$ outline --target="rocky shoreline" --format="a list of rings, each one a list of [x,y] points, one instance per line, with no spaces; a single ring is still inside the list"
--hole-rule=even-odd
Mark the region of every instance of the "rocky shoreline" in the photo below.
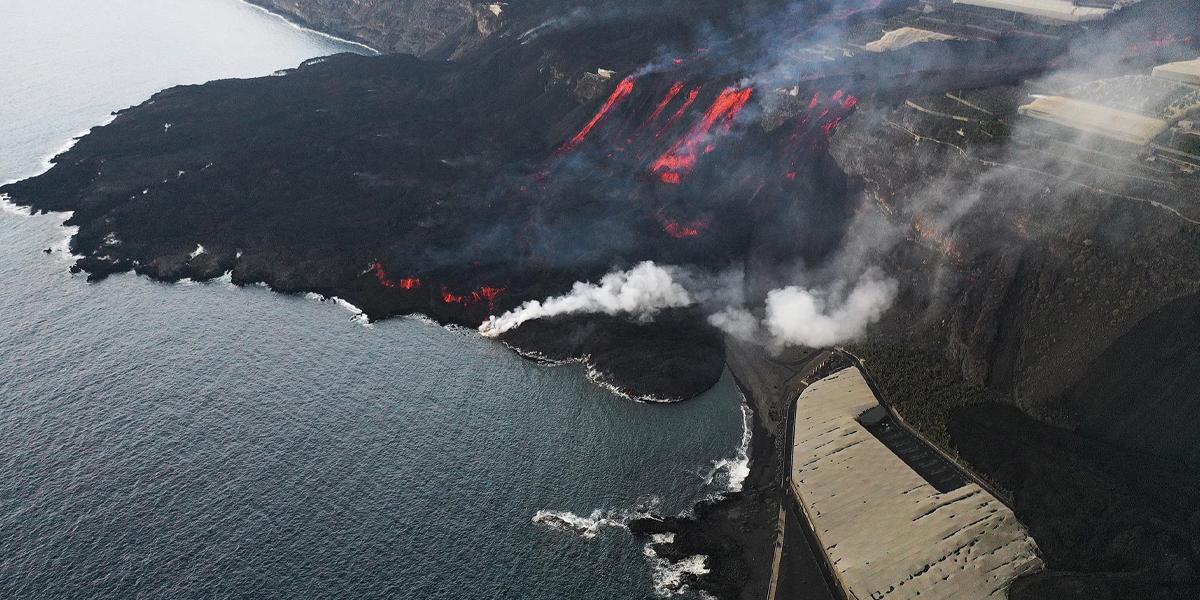
[[[742,490],[699,503],[689,516],[659,518],[649,517],[631,521],[628,528],[637,536],[646,540],[656,534],[675,534],[671,543],[660,543],[650,546],[659,557],[674,562],[696,555],[705,555],[708,572],[702,575],[687,574],[681,583],[693,589],[699,589],[723,600],[765,597],[770,575],[775,536],[774,524],[779,505],[778,483],[775,477],[779,464],[779,457],[773,440],[755,417],[750,447],[750,471]]]
[[[780,509],[787,511],[788,535],[780,581],[786,581],[783,597],[799,600],[830,600],[835,597],[798,520],[804,518],[795,512],[781,486],[785,466],[782,454],[789,438],[780,431],[793,391],[803,388],[796,376],[823,370],[828,366],[824,353],[803,350],[790,352],[783,356],[771,357],[762,349],[725,339],[727,363],[751,410],[752,435],[749,452],[749,472],[741,491],[700,502],[690,515],[674,517],[648,517],[632,521],[628,527],[637,536],[648,539],[657,534],[673,534],[672,542],[651,545],[660,558],[675,562],[697,555],[707,556],[707,574],[686,576],[684,583],[722,600],[760,600],[766,596],[771,580]]]
[[[235,285],[262,283],[278,292],[343,298],[375,320],[419,312],[440,323],[474,328],[485,319],[645,260],[684,266],[708,275],[741,270],[747,305],[760,307],[769,290],[801,280],[845,286],[840,270],[879,266],[899,283],[898,299],[864,343],[889,342],[870,362],[904,414],[928,437],[1004,485],[1059,573],[1015,586],[1030,598],[1094,594],[1107,582],[1166,597],[1196,591],[1199,517],[1186,503],[1195,490],[1176,481],[1195,471],[1197,395],[1188,395],[1200,275],[1196,168],[1139,151],[1086,150],[1022,121],[1018,106],[1032,93],[1119,95],[1122,79],[1144,88],[1154,65],[1195,53],[1195,5],[1177,0],[1146,0],[1093,27],[1052,27],[964,11],[962,36],[875,53],[858,51],[885,29],[932,21],[915,2],[872,2],[850,11],[748,15],[723,2],[630,2],[628,10],[568,19],[554,2],[489,7],[415,2],[412,10],[447,9],[398,25],[394,1],[367,2],[364,14],[346,15],[343,2],[255,0],[311,27],[425,55],[339,56],[316,59],[276,77],[171,88],[94,129],[38,177],[0,187],[15,203],[41,211],[72,211],[74,267],[94,281],[128,271],[166,282],[228,276]],[[594,380],[632,399],[686,400],[712,386],[728,361],[755,410],[751,471],[743,491],[696,507],[697,519],[638,520],[630,527],[642,535],[676,533],[673,542],[654,546],[662,558],[709,555],[712,569],[691,582],[723,598],[759,597],[779,509],[780,427],[806,357],[743,352],[707,323],[707,306],[661,310],[652,320],[578,314],[531,321],[499,338],[532,360],[585,362]],[[808,57],[785,76],[742,88],[747,71],[780,47]],[[805,45],[814,19],[845,39],[837,51]],[[1092,528],[1079,510],[1091,500],[1108,521]],[[777,17],[788,35],[774,40],[764,25]],[[1088,46],[1101,33],[1121,41],[1109,49]],[[1087,72],[1097,55],[1110,59],[1099,72]],[[1055,81],[1049,69],[1082,70]],[[1153,560],[1126,560],[1130,546]]]

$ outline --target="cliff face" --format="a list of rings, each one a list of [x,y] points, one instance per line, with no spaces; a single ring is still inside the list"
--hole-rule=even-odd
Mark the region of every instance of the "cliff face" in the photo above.
[[[1198,357],[1184,340],[1195,330],[1195,298],[1200,289],[1200,201],[1196,171],[1138,158],[1138,151],[1101,152],[1069,132],[1044,133],[1016,114],[1016,102],[995,102],[986,113],[977,109],[986,100],[1055,90],[1032,85],[910,97],[899,108],[866,108],[852,117],[834,141],[834,153],[851,176],[862,179],[869,198],[901,236],[884,260],[905,279],[909,293],[888,319],[881,336],[936,348],[967,384],[993,389],[1038,420],[1095,435],[1129,448],[1195,460],[1198,438],[1190,424],[1200,399],[1179,383],[1181,374],[1195,372]]]
[[[362,43],[384,53],[406,53],[420,56],[439,46],[454,46],[462,37],[478,34],[477,11],[488,9],[474,6],[469,0],[248,0],[307,27]]]

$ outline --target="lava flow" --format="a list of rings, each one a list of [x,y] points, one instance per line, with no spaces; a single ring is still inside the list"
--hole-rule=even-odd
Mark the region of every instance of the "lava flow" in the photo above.
[[[684,86],[683,82],[677,81],[672,86],[667,93],[644,123],[643,127],[647,126],[655,122],[662,113],[674,99],[682,90]]]
[[[705,113],[703,118],[651,165],[651,172],[658,174],[660,180],[667,183],[676,184],[680,183],[683,177],[693,169],[700,154],[711,152],[716,147],[708,141],[712,130],[718,123],[722,124],[722,133],[728,133],[736,117],[749,101],[753,93],[753,88],[738,89],[731,87],[724,89]]]
[[[1181,44],[1190,44],[1194,41],[1194,37],[1190,35],[1178,36],[1173,33],[1167,33],[1165,34],[1160,34],[1144,42],[1135,42],[1130,44],[1127,48],[1125,54],[1128,55],[1138,54],[1158,49]]]
[[[502,287],[494,287],[484,286],[467,294],[460,295],[452,293],[449,289],[443,286],[442,291],[442,301],[446,304],[460,304],[466,307],[473,306],[485,300],[488,304],[489,312],[495,312],[495,300],[507,289]]]
[[[794,154],[806,153],[804,146],[813,151],[822,151],[827,147],[830,139],[844,119],[854,111],[859,102],[857,97],[839,89],[823,101],[821,92],[815,92],[806,108],[793,121],[792,132],[789,137],[789,145]],[[785,177],[791,181],[797,178],[798,157],[793,157],[789,163]],[[818,130],[820,135],[814,135]]]
[[[579,132],[560,148],[559,154],[565,154],[571,152],[581,144],[591,132],[608,114],[613,108],[619,104],[631,94],[634,88],[634,77],[627,77],[620,82],[616,88],[594,116]]]
[[[685,114],[698,97],[700,91],[700,87],[696,87],[690,90],[683,103],[668,119],[664,126],[656,132],[655,137],[657,139],[661,137],[664,133],[672,128]]]
[[[398,288],[406,290],[411,290],[419,288],[422,284],[420,278],[414,277],[409,277],[403,278],[398,281],[390,279],[382,265],[379,261],[375,261],[373,265],[374,273],[377,279],[382,286],[386,288]]]
[[[709,228],[710,222],[708,219],[702,218],[686,222],[667,218],[661,211],[658,215],[658,219],[667,234],[676,239],[684,239],[698,236]]]

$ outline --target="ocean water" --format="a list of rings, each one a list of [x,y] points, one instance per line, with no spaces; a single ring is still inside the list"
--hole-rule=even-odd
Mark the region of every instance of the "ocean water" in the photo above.
[[[8,204],[0,214],[0,598],[407,598],[636,599],[665,594],[674,573],[645,557],[642,544],[618,525],[631,513],[648,508],[673,515],[736,484],[745,462],[742,399],[728,377],[703,397],[675,406],[646,405],[623,400],[588,382],[579,366],[540,367],[469,331],[445,329],[415,317],[365,325],[335,302],[233,286],[223,281],[167,285],[124,274],[95,285],[69,273],[62,214],[28,216]],[[169,85],[267,74],[315,56],[365,49],[302,30],[235,0],[4,0],[0,13],[0,182],[36,174],[72,137]]]

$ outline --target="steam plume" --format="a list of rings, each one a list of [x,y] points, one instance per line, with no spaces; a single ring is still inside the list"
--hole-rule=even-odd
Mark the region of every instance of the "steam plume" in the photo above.
[[[647,260],[626,271],[616,271],[603,276],[598,284],[587,282],[576,282],[569,294],[549,298],[543,301],[533,300],[527,301],[517,308],[498,316],[492,316],[478,328],[487,337],[495,337],[530,320],[567,314],[600,313],[610,315],[627,314],[646,319],[662,309],[690,306],[694,298],[676,279],[677,270],[671,267],[661,267]]]
[[[709,323],[740,339],[766,343],[776,347],[798,345],[810,347],[824,347],[848,341],[862,336],[869,325],[879,320],[895,299],[898,289],[898,283],[874,270],[867,272],[842,299],[837,290],[805,289],[795,285],[773,290],[767,294],[764,319],[760,320],[743,308],[729,308],[709,316]]]

